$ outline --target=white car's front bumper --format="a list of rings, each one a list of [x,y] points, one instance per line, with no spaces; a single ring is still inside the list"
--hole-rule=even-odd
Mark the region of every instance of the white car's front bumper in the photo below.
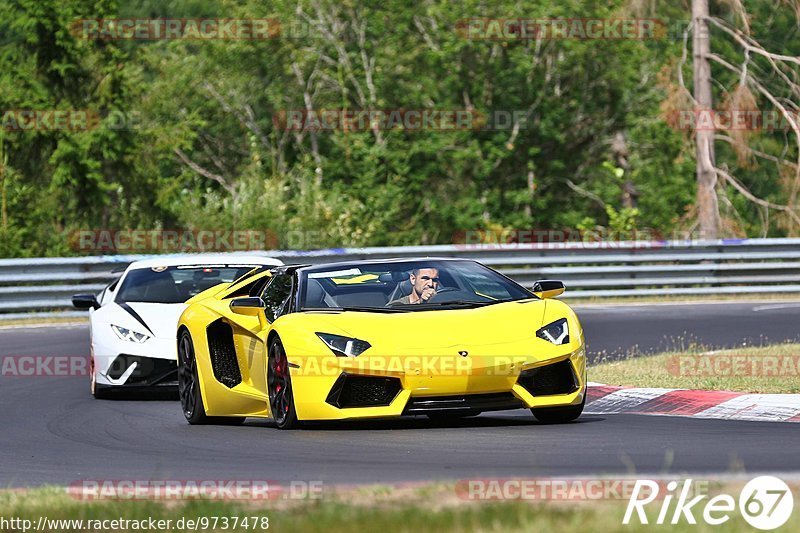
[[[96,384],[103,386],[151,387],[162,386],[175,386],[177,382],[177,352],[175,339],[159,338],[153,337],[141,344],[108,338],[102,340],[95,338],[92,345],[92,355]]]

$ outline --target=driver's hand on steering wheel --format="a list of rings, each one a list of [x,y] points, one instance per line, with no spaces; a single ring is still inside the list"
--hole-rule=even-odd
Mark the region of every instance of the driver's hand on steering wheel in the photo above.
[[[423,304],[424,303],[430,300],[431,297],[436,294],[436,289],[433,287],[429,286],[429,287],[424,288],[420,296],[420,300]]]

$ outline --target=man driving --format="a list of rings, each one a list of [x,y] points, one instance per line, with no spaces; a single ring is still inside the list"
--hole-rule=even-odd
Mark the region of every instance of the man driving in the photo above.
[[[411,293],[389,303],[388,305],[401,304],[418,304],[428,302],[437,291],[440,279],[436,268],[419,268],[414,270],[410,273],[409,280],[411,284]]]

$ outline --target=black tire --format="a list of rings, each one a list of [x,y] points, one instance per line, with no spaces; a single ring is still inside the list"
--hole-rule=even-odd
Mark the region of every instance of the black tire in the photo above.
[[[182,411],[189,424],[194,425],[216,424],[221,425],[240,425],[245,421],[245,417],[211,417],[206,415],[196,365],[196,358],[190,333],[184,329],[178,339],[178,390]]]
[[[113,387],[96,384],[96,373],[94,361],[92,357],[90,365],[91,378],[90,383],[90,390],[92,395],[95,399],[102,400],[110,399],[113,396],[112,391]]]
[[[293,394],[287,356],[279,338],[275,336],[269,345],[267,375],[268,393],[271,412],[276,425],[280,429],[293,429],[299,426],[293,399]]]
[[[584,408],[586,400],[586,393],[584,393],[584,398],[581,404],[574,406],[542,408],[531,408],[532,413],[538,421],[547,424],[556,424],[567,423],[576,420],[581,414]]]

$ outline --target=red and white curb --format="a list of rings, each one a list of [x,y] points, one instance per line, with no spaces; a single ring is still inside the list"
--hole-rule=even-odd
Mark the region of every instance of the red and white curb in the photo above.
[[[588,414],[637,414],[683,416],[697,418],[754,421],[800,422],[800,394],[751,394],[726,391],[713,391],[657,388],[634,388],[613,386],[589,383],[587,404],[584,411]]]

